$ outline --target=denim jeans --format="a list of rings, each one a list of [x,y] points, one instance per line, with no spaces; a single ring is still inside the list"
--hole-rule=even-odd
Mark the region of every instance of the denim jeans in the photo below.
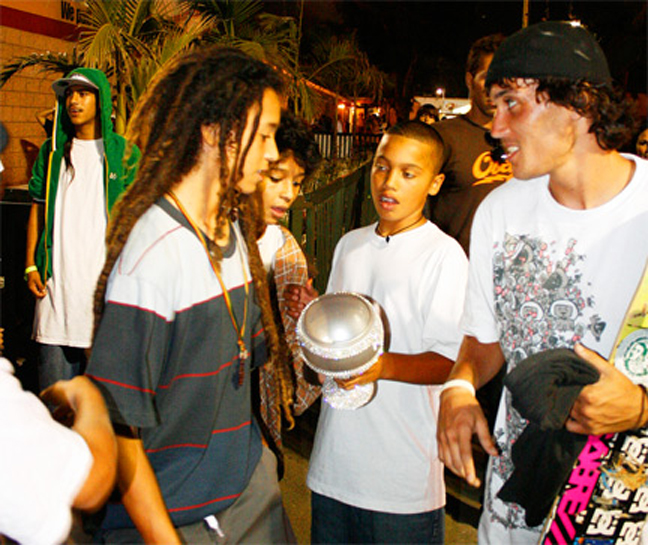
[[[68,380],[83,373],[87,365],[86,349],[66,346],[39,344],[40,352],[40,359],[38,370],[39,390],[42,390],[50,386],[59,380]]]
[[[311,525],[311,543],[394,543],[405,544],[424,543],[443,544],[445,531],[445,512],[444,508],[427,512],[412,514],[396,514],[372,511],[351,506],[325,496],[312,492],[311,497],[312,520]]]

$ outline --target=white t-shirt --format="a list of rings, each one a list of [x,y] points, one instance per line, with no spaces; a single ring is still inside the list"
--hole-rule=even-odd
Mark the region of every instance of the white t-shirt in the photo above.
[[[275,259],[277,251],[285,244],[286,240],[284,233],[279,225],[267,225],[264,233],[261,238],[259,238],[257,242],[262,261],[267,272],[274,270]]]
[[[509,372],[525,357],[547,349],[571,347],[578,341],[607,358],[610,354],[624,315],[639,281],[648,256],[648,162],[628,155],[637,165],[633,179],[616,197],[599,207],[587,210],[572,210],[557,203],[548,191],[548,176],[528,181],[512,180],[489,195],[478,209],[472,228],[470,274],[466,304],[462,325],[465,334],[473,336],[483,343],[500,342]],[[485,505],[479,528],[479,543],[536,543],[540,528],[528,529],[524,522],[524,510],[517,505],[504,503],[495,496],[512,471],[511,446],[527,424],[511,406],[511,398],[506,389],[500,402],[494,434],[503,455],[490,459],[486,484]]]
[[[23,391],[19,382],[13,375],[13,367],[8,360],[0,357],[0,434],[2,441],[0,452],[0,534],[4,534],[21,543],[38,544],[62,543],[69,533],[72,521],[71,506],[87,477],[94,460],[87,445],[80,435],[54,421],[43,403],[33,394]]]
[[[35,316],[34,339],[40,343],[85,348],[90,347],[93,327],[93,300],[96,284],[105,261],[105,238],[107,221],[104,188],[103,140],[80,140],[75,138],[72,145],[71,158],[74,170],[61,168],[55,203],[52,255],[52,275],[46,285],[47,293],[45,298],[37,301]]]
[[[442,463],[438,458],[436,436],[439,396],[439,387],[418,385],[382,380],[377,383],[376,396],[366,405],[354,411],[333,409],[323,402],[306,482],[311,490],[344,503],[365,509],[400,514],[411,514],[435,510],[446,505]],[[387,317],[391,352],[411,354],[433,351],[452,359],[456,357],[461,339],[459,323],[467,279],[467,259],[458,243],[429,222],[420,227],[391,237],[389,242],[374,233],[376,224],[347,233],[336,246],[327,292],[348,291],[368,296],[379,304]]]

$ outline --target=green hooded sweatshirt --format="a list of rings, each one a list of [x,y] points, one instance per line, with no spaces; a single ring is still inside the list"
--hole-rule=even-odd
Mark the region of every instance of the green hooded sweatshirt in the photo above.
[[[32,177],[29,182],[29,192],[34,201],[45,204],[45,226],[36,250],[35,263],[44,282],[51,277],[52,272],[51,255],[56,196],[58,187],[60,170],[65,167],[64,156],[64,144],[75,136],[75,130],[65,107],[65,97],[57,98],[57,104],[52,135],[41,147],[32,171]],[[134,179],[141,152],[135,145],[129,145],[123,137],[113,132],[111,116],[112,102],[109,82],[102,71],[90,68],[79,68],[70,72],[66,77],[78,72],[99,87],[97,108],[100,116],[101,128],[104,147],[104,183],[105,211],[107,218],[114,204]]]

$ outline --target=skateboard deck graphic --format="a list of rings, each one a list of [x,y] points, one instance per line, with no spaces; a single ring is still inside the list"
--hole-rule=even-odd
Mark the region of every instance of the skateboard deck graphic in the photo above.
[[[581,544],[585,545],[639,543],[642,528],[648,512],[648,428],[620,433],[589,437],[585,447],[578,457],[566,482],[558,495],[545,524],[540,540],[540,544]],[[609,361],[635,382],[648,386],[648,270],[647,266],[626,314]]]

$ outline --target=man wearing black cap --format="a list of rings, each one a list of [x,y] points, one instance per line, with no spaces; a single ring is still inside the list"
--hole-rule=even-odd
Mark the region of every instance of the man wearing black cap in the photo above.
[[[512,447],[527,424],[512,406],[508,390],[501,398],[493,438],[473,393],[505,365],[508,373],[527,356],[557,348],[571,348],[600,372],[599,381],[583,389],[571,410],[565,428],[576,434],[603,434],[638,428],[648,424],[648,407],[640,384],[648,369],[635,376],[626,368],[621,372],[602,359],[610,356],[626,310],[642,275],[648,254],[648,167],[644,161],[616,152],[631,137],[633,123],[628,106],[613,85],[605,57],[596,40],[582,27],[562,22],[544,22],[522,30],[506,39],[495,54],[486,79],[496,111],[491,134],[500,140],[513,170],[514,179],[492,192],[478,209],[472,228],[470,276],[462,327],[465,335],[459,357],[442,391],[439,430],[439,451],[447,467],[477,487],[470,445],[474,432],[490,456],[483,512],[479,528],[480,543],[536,543],[541,526],[531,527],[520,504],[500,499],[498,493],[513,471]]]
[[[92,301],[97,280],[105,259],[105,232],[110,209],[134,177],[139,151],[136,147],[127,146],[125,139],[113,132],[110,116],[112,107],[110,87],[104,72],[89,68],[79,68],[53,83],[57,104],[52,137],[42,145],[28,187],[33,200],[27,235],[25,280],[36,299],[33,337],[39,344],[41,359],[38,370],[39,386],[41,390],[62,379],[70,379],[83,372],[86,361],[85,351],[91,344],[93,321]]]

